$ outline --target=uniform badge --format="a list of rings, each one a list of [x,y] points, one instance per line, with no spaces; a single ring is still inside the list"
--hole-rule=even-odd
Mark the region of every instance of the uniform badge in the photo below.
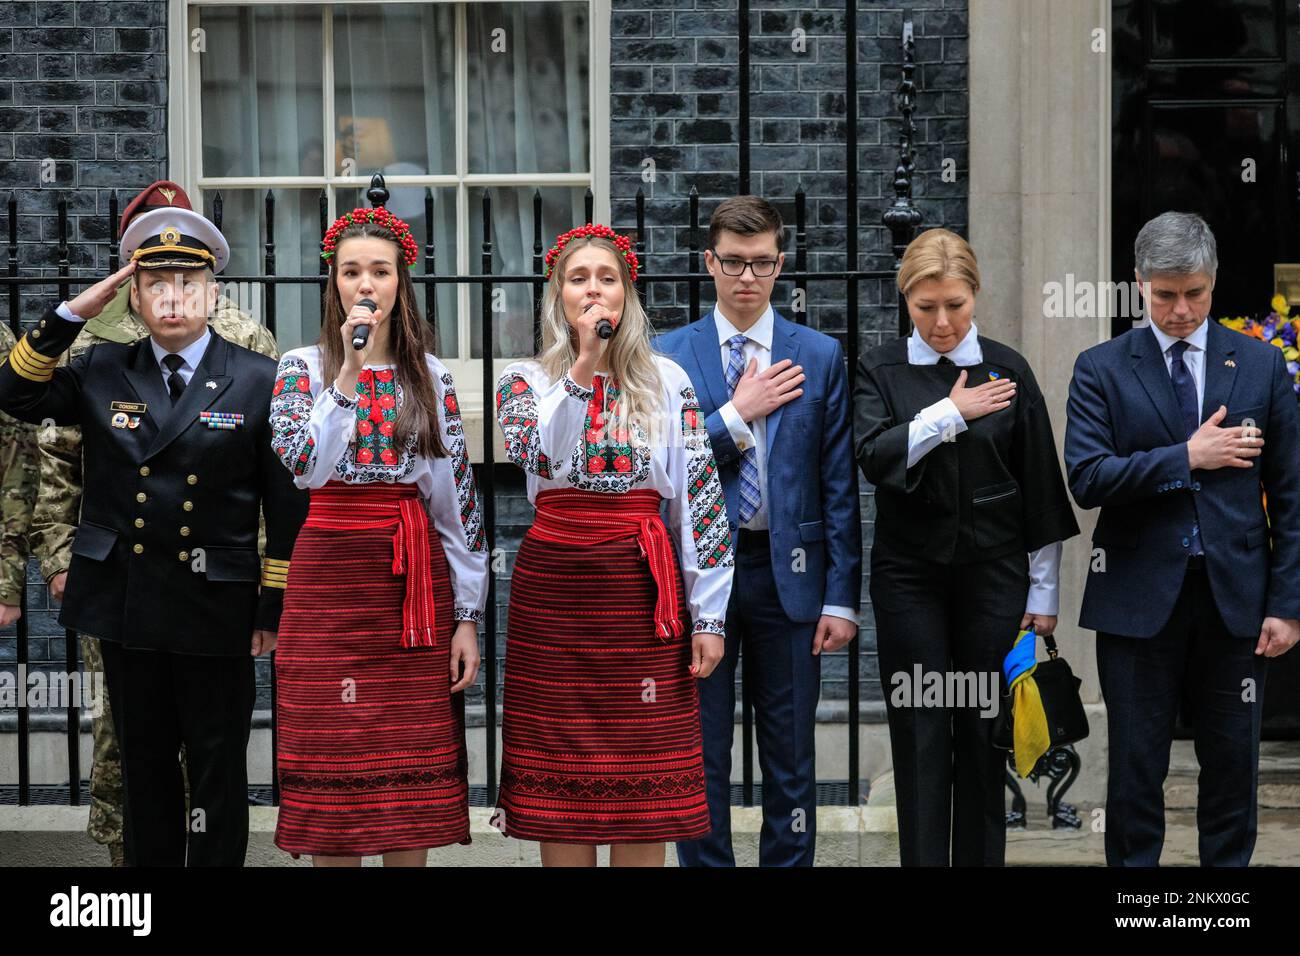
[[[125,428],[129,427],[129,416],[124,412],[119,411],[113,414],[111,421],[112,428]]]
[[[234,413],[214,411],[201,411],[198,420],[211,430],[233,430],[244,425],[244,415],[240,413]]]

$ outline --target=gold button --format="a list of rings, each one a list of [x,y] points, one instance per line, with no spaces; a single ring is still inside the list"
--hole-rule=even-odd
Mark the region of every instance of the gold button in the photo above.
[[[198,476],[193,474],[187,475],[187,483],[191,485],[196,485],[198,482]]]
[[[42,319],[39,323],[39,328],[44,328],[46,325],[46,320]]]
[[[42,335],[39,329],[36,329],[31,332],[31,338],[38,338]]]
[[[137,502],[142,503],[147,502],[147,496],[145,493],[141,492],[136,494],[136,498]]]
[[[187,561],[189,558],[189,552],[185,551],[180,551],[178,557],[180,561]]]
[[[144,549],[143,544],[138,543],[133,546],[134,553],[139,554],[143,553]]]
[[[137,517],[134,522],[136,528],[143,528],[145,521],[141,518]]]
[[[186,511],[193,511],[193,502],[188,500],[183,503],[183,509]]]
[[[143,477],[147,477],[150,473],[150,468],[147,466],[141,466],[139,470],[139,474]]]
[[[182,526],[179,532],[181,536],[187,536],[190,534],[190,530],[187,526]]]

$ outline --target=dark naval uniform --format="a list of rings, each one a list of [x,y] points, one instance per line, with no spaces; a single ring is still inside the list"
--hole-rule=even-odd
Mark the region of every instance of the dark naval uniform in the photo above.
[[[79,426],[83,437],[84,493],[59,624],[101,637],[114,722],[122,748],[125,789],[125,857],[128,865],[243,865],[248,833],[246,752],[254,700],[254,667],[250,647],[254,629],[277,630],[291,549],[309,503],[273,452],[268,416],[277,362],[211,334],[187,386],[173,399],[149,337],[131,344],[100,343],[59,368],[55,364],[84,326],[49,309],[0,366],[0,407],[21,420]],[[191,812],[187,819],[177,752],[185,743],[191,792]],[[265,514],[266,548],[259,575],[259,513]]]

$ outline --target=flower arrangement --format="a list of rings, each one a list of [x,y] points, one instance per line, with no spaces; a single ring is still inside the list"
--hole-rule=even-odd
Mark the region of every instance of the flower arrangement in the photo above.
[[[1282,349],[1289,373],[1292,378],[1294,391],[1300,396],[1300,348],[1297,344],[1300,331],[1300,317],[1290,317],[1289,306],[1284,296],[1277,294],[1270,301],[1272,312],[1262,320],[1246,317],[1224,318],[1219,319],[1220,324],[1228,328],[1253,337]]]

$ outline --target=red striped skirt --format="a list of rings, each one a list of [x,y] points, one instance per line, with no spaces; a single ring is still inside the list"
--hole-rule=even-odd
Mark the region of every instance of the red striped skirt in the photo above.
[[[276,650],[278,778],[282,795],[274,843],[294,855],[367,855],[469,842],[467,768],[462,710],[450,696],[450,637],[455,627],[449,570],[437,530],[428,526],[428,567],[432,585],[434,646],[403,647],[406,574],[395,574],[395,537],[403,545],[411,535],[396,536],[402,500],[419,494],[414,484],[347,486],[335,482],[312,492],[310,510],[292,553]],[[405,520],[427,520],[422,509]],[[421,562],[408,560],[403,570]]]
[[[696,680],[691,675],[691,624],[680,571],[674,559],[672,569],[683,634],[666,641],[655,632],[657,587],[636,535],[601,544],[569,544],[543,540],[533,527],[522,540],[511,580],[503,702],[503,752],[498,806],[503,833],[519,839],[572,844],[647,843],[695,839],[709,833]],[[558,496],[581,501],[586,508],[626,513],[657,508],[658,494],[646,490],[614,495],[564,489],[541,492],[538,507]],[[605,526],[592,528],[593,538],[607,531]],[[569,521],[571,531],[583,525]]]

